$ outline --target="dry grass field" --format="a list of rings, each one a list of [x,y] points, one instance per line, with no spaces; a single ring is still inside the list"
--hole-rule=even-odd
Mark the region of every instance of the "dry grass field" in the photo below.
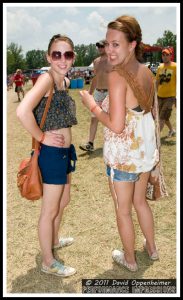
[[[56,258],[77,269],[77,273],[73,276],[63,279],[52,275],[48,275],[40,272],[41,259],[37,231],[37,226],[41,204],[41,200],[33,202],[21,198],[16,185],[16,175],[20,160],[29,155],[31,146],[31,138],[18,121],[16,116],[17,100],[16,93],[11,89],[7,93],[7,213],[6,235],[7,239],[7,293],[14,294],[32,294],[36,293],[45,294],[82,294],[82,279],[167,279],[176,278],[176,137],[165,139],[168,129],[165,127],[161,135],[163,164],[165,179],[168,189],[169,196],[158,201],[150,203],[154,216],[156,241],[161,260],[153,262],[149,260],[142,247],[143,239],[134,210],[133,215],[136,234],[136,253],[139,270],[135,273],[131,273],[112,262],[111,251],[116,248],[121,249],[121,244],[117,229],[113,204],[109,191],[102,154],[103,138],[103,128],[99,123],[95,145],[96,151],[90,154],[83,152],[79,148],[79,144],[87,140],[90,117],[89,113],[81,103],[78,90],[69,90],[76,102],[78,125],[73,127],[73,142],[76,148],[78,158],[76,171],[73,175],[72,180],[71,200],[69,205],[66,209],[60,231],[61,236],[73,236],[75,241],[72,246],[55,251]],[[176,112],[174,107],[171,119],[176,129]],[[32,86],[29,82],[25,89],[27,90]]]

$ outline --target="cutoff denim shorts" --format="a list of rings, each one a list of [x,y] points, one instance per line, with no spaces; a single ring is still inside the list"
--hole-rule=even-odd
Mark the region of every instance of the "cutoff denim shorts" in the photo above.
[[[107,176],[111,177],[112,181],[117,181],[117,182],[121,181],[126,182],[134,182],[138,180],[139,179],[139,175],[141,174],[137,173],[130,173],[123,171],[122,171],[115,169],[111,169],[111,167],[107,166],[106,171]],[[113,175],[112,173],[113,171]]]
[[[60,148],[52,146],[49,146],[42,144],[41,145],[40,153],[38,158],[38,162],[42,176],[43,183],[50,184],[66,184],[67,182],[67,175],[70,173],[75,171],[75,166],[77,158],[75,148],[73,144],[71,144],[70,148]]]

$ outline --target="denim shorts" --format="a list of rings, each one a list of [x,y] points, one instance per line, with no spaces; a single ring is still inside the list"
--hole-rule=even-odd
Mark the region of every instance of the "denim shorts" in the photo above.
[[[110,174],[112,173],[111,171],[111,167],[107,166],[106,172],[107,176],[111,177],[113,181],[117,181],[120,182],[118,181],[130,182],[134,182],[138,180],[139,179],[139,175],[141,174],[138,173],[130,173],[123,171],[118,170],[116,169],[112,169],[113,173],[114,174]]]
[[[67,175],[71,172],[75,171],[75,166],[77,158],[75,149],[74,145],[72,145],[68,148],[60,148],[52,146],[48,146],[43,144],[41,146],[38,162],[42,176],[43,183],[50,184],[66,184],[67,182]]]
[[[108,95],[108,91],[103,91],[105,92],[99,91],[96,89],[95,88],[93,95],[95,101],[97,105],[99,105],[101,107],[103,101],[106,97]],[[93,117],[96,117],[94,113],[91,113],[92,118]]]

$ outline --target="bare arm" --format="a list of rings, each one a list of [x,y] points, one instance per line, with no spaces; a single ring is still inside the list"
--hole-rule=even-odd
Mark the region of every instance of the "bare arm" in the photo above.
[[[120,134],[123,130],[125,125],[126,101],[126,95],[127,85],[125,79],[120,76],[117,72],[111,72],[108,77],[109,97],[109,113],[104,112],[100,107],[96,105],[95,101],[92,95],[91,95],[86,91],[80,91],[80,95],[82,96],[82,101],[85,106],[90,110],[93,108],[93,112],[99,121],[104,125],[114,132],[118,134]]]
[[[97,80],[95,79],[97,79],[96,76],[97,75],[95,75],[92,80],[89,91],[89,95],[90,93],[92,95],[96,87]]]
[[[159,68],[157,69],[156,78],[156,88],[158,91],[159,81]]]
[[[90,84],[89,94],[92,95],[96,87],[97,82],[97,78],[96,65],[96,61],[95,59],[93,63],[94,67],[94,77],[92,79],[91,86]]]
[[[16,111],[17,116],[20,121],[24,127],[36,140],[40,141],[42,137],[43,134],[41,130],[37,124],[33,113],[33,109],[37,106],[43,96],[47,93],[51,86],[51,82],[50,77],[48,74],[44,74],[39,76],[35,84],[31,90],[27,92],[27,93],[22,101],[19,105]]]

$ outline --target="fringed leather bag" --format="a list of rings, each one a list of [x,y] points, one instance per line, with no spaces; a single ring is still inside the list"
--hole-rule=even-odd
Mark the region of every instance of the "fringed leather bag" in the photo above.
[[[156,136],[157,147],[159,152],[159,161],[157,165],[151,170],[149,180],[148,179],[147,191],[146,196],[148,200],[158,200],[158,199],[163,197],[168,196],[168,193],[164,178],[163,171],[162,161],[161,156],[161,145],[160,136],[159,117],[159,111],[157,93],[156,87],[154,81],[154,89],[155,91],[154,96],[154,100],[152,110],[153,117],[155,122]]]
[[[160,129],[159,126],[159,111],[157,93],[156,82],[152,74],[152,80],[153,84],[152,85],[151,92],[147,99],[146,98],[147,97],[140,85],[137,79],[132,72],[127,71],[127,69],[119,65],[114,69],[122,76],[126,79],[139,103],[139,104],[146,112],[151,110],[155,122],[156,138],[157,146],[159,154],[159,161],[155,167],[151,170],[150,175],[147,186],[146,199],[155,201],[163,197],[168,196],[167,188],[165,182],[163,173],[163,169],[161,155]],[[145,98],[147,101],[144,101]]]

